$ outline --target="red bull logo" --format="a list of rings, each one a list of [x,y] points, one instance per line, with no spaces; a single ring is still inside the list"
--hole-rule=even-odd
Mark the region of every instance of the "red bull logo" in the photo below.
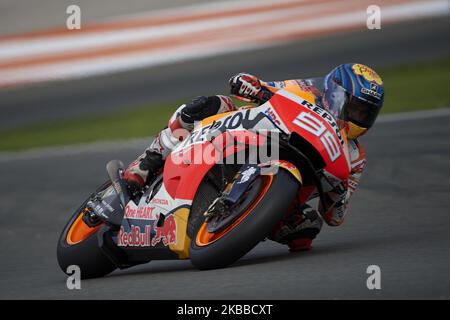
[[[154,246],[162,241],[162,242],[165,246],[176,243],[176,222],[174,217],[172,213],[169,216],[165,218],[164,224],[160,227],[157,226],[156,221],[154,225],[154,230],[156,233],[151,242],[151,245]]]
[[[125,232],[122,225],[119,232],[118,237],[117,245],[124,247],[149,247],[151,243],[150,238],[151,240],[151,232],[150,225],[145,226],[145,231],[141,234],[141,228],[138,226],[131,225],[130,232]]]

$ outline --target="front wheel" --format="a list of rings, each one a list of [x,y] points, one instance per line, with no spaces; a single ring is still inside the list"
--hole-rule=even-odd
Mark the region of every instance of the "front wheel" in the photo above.
[[[228,226],[214,233],[208,232],[206,221],[201,225],[191,243],[190,252],[190,258],[193,265],[200,269],[209,269],[225,267],[235,262],[268,236],[276,224],[283,216],[288,209],[292,201],[298,192],[299,186],[298,182],[289,173],[281,168],[276,175],[261,175],[257,177],[250,187],[254,190],[249,190],[248,195],[251,199],[246,199],[245,206],[237,219],[236,219]]]

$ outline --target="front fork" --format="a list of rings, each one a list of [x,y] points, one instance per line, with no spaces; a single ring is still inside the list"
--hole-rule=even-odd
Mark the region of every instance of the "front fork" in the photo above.
[[[259,176],[276,175],[280,168],[288,172],[297,180],[300,185],[302,184],[302,177],[297,167],[288,161],[282,160],[274,160],[260,164],[244,164],[235,175],[233,181],[226,186],[220,197],[219,197],[210,205],[205,214],[205,218],[208,223],[208,232],[217,232],[223,225],[220,223],[215,223],[211,220],[217,220],[218,216],[229,216],[226,220],[232,221],[234,208],[242,202],[245,197],[244,194],[248,191]],[[240,212],[234,212],[237,214]]]
[[[287,171],[302,185],[302,177],[300,172],[296,166],[285,160],[273,160],[268,162],[260,164],[247,164],[243,165],[236,175],[235,181],[225,189],[224,203],[230,206],[234,205],[240,198],[243,192],[248,189],[249,185],[260,175],[273,175],[277,173],[280,168],[281,168]]]

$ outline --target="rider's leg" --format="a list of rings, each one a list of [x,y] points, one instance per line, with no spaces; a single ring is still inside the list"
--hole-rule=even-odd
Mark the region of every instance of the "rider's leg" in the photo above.
[[[170,153],[190,132],[194,127],[194,122],[199,121],[209,116],[237,109],[229,97],[219,96],[201,97],[197,98],[187,104],[181,105],[175,112],[170,119],[167,127],[160,132],[143,154],[130,164],[124,174],[124,178],[128,183],[131,192],[134,193],[142,189],[143,186],[148,183],[151,179],[162,167],[165,159]]]
[[[323,222],[317,211],[305,204],[299,207],[295,205],[286,216],[274,229],[270,238],[271,239],[283,244],[287,244],[291,251],[297,251],[308,250],[312,248],[311,244],[314,239],[321,230]]]

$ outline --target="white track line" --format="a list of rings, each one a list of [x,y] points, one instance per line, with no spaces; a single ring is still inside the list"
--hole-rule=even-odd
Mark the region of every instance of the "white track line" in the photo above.
[[[72,52],[76,50],[81,52],[87,49],[105,48],[142,42],[176,36],[178,37],[192,33],[207,30],[221,29],[238,25],[245,23],[247,24],[270,21],[279,15],[287,18],[303,13],[304,8],[295,8],[294,10],[290,9],[276,10],[276,12],[249,14],[244,17],[241,16],[211,19],[204,19],[195,21],[178,23],[172,23],[167,25],[129,28],[122,30],[101,31],[84,34],[75,37],[70,35],[66,35],[58,37],[39,38],[34,40],[19,40],[0,43],[0,61],[13,58],[27,57],[31,55],[53,54],[57,53]],[[314,8],[318,11],[326,7],[325,5],[321,5]]]
[[[44,159],[46,158],[64,157],[82,154],[88,154],[110,152],[117,150],[138,150],[142,151],[151,143],[151,137],[148,138],[143,138],[126,140],[116,141],[102,141],[91,143],[54,147],[35,148],[23,151],[13,152],[0,152],[0,163],[21,160]]]
[[[276,0],[276,2],[273,0],[225,0],[225,1],[206,3],[191,4],[191,5],[156,10],[132,14],[122,15],[102,20],[105,22],[114,22],[138,19],[165,18],[181,15],[185,15],[186,13],[195,14],[204,14],[213,11],[218,11],[225,12],[236,9],[251,12],[254,8],[274,4],[274,3],[278,4],[301,3],[307,0]]]
[[[425,119],[429,118],[433,118],[442,116],[445,117],[450,116],[450,107],[445,107],[447,108],[443,108],[428,110],[424,110],[408,112],[404,112],[396,113],[392,114],[380,115],[376,121],[376,123],[388,123],[405,121]]]
[[[103,141],[84,144],[55,147],[49,147],[32,149],[24,151],[12,152],[0,152],[0,163],[22,160],[29,160],[71,156],[81,154],[90,154],[129,150],[132,151],[138,150],[137,153],[144,150],[150,143],[151,137],[147,138],[142,138],[117,141]],[[383,115],[379,116],[376,123],[379,124],[401,122],[406,121],[426,119],[438,117],[450,117],[450,107],[447,108],[443,108],[430,110],[407,112]]]

